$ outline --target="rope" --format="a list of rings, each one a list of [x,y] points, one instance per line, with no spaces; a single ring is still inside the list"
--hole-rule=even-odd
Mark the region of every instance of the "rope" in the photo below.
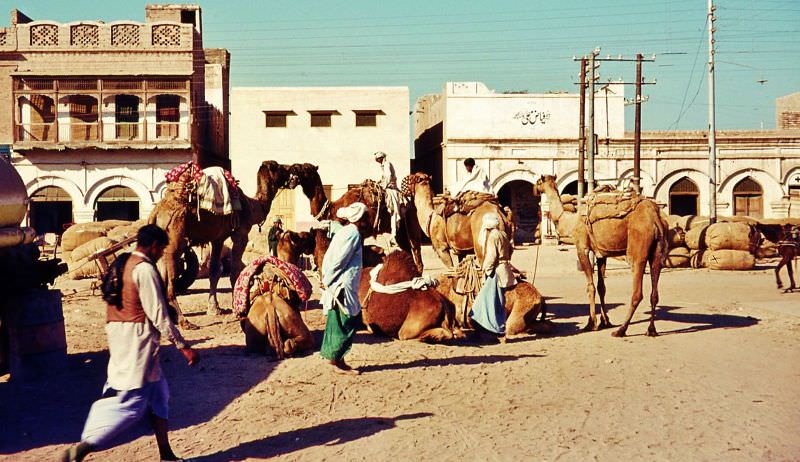
[[[538,263],[541,245],[540,243],[538,246],[537,244],[537,250],[536,254],[535,261],[533,276],[531,281],[531,285],[534,285],[538,268]]]

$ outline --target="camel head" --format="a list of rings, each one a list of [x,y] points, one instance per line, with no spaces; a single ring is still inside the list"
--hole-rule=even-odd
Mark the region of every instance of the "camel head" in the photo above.
[[[431,176],[421,172],[416,172],[418,173],[411,174],[405,177],[402,181],[401,186],[401,190],[404,195],[408,197],[412,197],[416,194],[418,186],[426,186],[430,187]]]
[[[256,199],[261,200],[269,200],[274,198],[280,188],[292,188],[296,185],[297,177],[290,172],[286,166],[279,164],[274,160],[263,161],[258,171],[257,178],[257,188]],[[296,180],[292,180],[293,175]]]
[[[289,171],[297,180],[302,189],[305,196],[312,199],[316,194],[320,193],[324,194],[324,188],[318,170],[318,166],[308,163],[297,163],[289,166]]]
[[[536,182],[533,188],[533,193],[535,196],[539,196],[544,193],[546,193],[545,185],[548,185],[557,190],[556,183],[556,176],[552,175],[542,175]]]

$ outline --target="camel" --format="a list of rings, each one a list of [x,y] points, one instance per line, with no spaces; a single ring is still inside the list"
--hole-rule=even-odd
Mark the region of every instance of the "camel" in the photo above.
[[[370,268],[363,268],[358,295],[362,305],[363,320],[373,333],[381,334],[402,340],[416,339],[427,343],[440,343],[463,337],[460,329],[454,327],[454,308],[442,295],[432,288],[421,290],[410,289],[396,294],[386,294],[372,291],[370,287]],[[396,250],[386,256],[384,265],[377,277],[377,282],[386,285],[408,281],[420,275],[411,254],[401,250]]]
[[[262,224],[268,215],[272,202],[280,188],[294,188],[296,179],[286,167],[274,161],[264,161],[260,167],[257,176],[257,193],[255,198],[249,198],[239,189],[238,193],[243,209],[228,215],[217,215],[205,210],[198,210],[193,195],[192,169],[187,169],[178,181],[169,183],[163,198],[156,206],[148,219],[148,223],[155,223],[167,231],[170,241],[164,252],[164,278],[166,285],[167,301],[176,308],[181,326],[188,328],[195,327],[186,320],[177,302],[175,280],[179,274],[179,259],[187,245],[199,245],[211,243],[209,282],[210,286],[207,311],[211,315],[221,314],[216,296],[217,286],[221,273],[220,258],[224,241],[230,237],[233,242],[231,253],[231,285],[233,286],[243,267],[242,258],[252,226]]]
[[[377,186],[372,187],[365,183],[351,188],[337,200],[331,202],[326,194],[318,171],[318,167],[311,164],[294,164],[291,168],[291,172],[296,175],[305,195],[310,198],[311,212],[316,220],[334,220],[336,210],[356,202],[362,202],[368,207],[367,212],[371,226],[370,233],[372,237],[382,234],[391,232],[391,218],[384,199],[375,194]],[[410,205],[402,217],[398,232],[398,243],[401,248],[411,253],[420,274],[424,267],[421,254],[421,231],[417,217]]]
[[[781,259],[775,269],[775,276],[778,289],[783,289],[783,284],[779,274],[782,267],[786,266],[790,282],[790,286],[784,290],[784,293],[790,293],[797,289],[794,278],[794,272],[792,263],[798,254],[800,254],[800,226],[789,224],[766,224],[758,223],[754,227],[760,232],[770,241],[778,244],[778,251],[781,256]]]
[[[454,267],[453,253],[460,259],[466,255],[474,252],[481,261],[483,257],[483,250],[481,245],[474,245],[478,240],[482,219],[485,214],[497,214],[506,233],[511,233],[511,227],[506,218],[506,214],[497,204],[489,202],[483,203],[468,214],[456,213],[446,218],[435,211],[433,201],[434,195],[430,183],[431,177],[423,173],[416,173],[406,177],[403,181],[404,193],[413,197],[418,223],[423,224],[422,230],[430,239],[437,255],[448,268]]]
[[[307,232],[301,232],[287,231],[282,234],[277,245],[277,257],[284,261],[291,263],[295,265],[299,265],[301,255],[312,255],[316,246],[315,239],[314,230]]]
[[[650,297],[651,311],[650,321],[647,331],[647,336],[658,336],[655,326],[655,313],[658,302],[658,284],[661,270],[668,252],[667,239],[667,223],[654,201],[643,198],[623,218],[606,218],[588,225],[588,219],[575,213],[564,211],[556,186],[554,176],[545,175],[538,180],[534,188],[536,194],[546,194],[549,201],[550,214],[560,234],[563,230],[573,236],[580,265],[586,277],[589,306],[589,319],[585,329],[592,331],[611,326],[605,307],[605,297],[606,289],[604,281],[607,257],[624,256],[631,267],[633,283],[633,289],[629,308],[625,321],[612,335],[616,337],[624,337],[633,315],[642,299],[642,280],[645,270],[645,265],[649,263],[652,288]],[[596,255],[598,280],[595,288],[592,265],[589,255],[590,250]],[[600,324],[595,313],[595,289],[600,296]]]
[[[550,333],[553,328],[552,324],[546,320],[546,304],[544,298],[533,285],[525,281],[521,281],[505,291],[506,330],[505,337],[510,338],[516,336],[535,333],[544,334]],[[446,273],[442,273],[435,278],[440,282],[436,289],[456,307],[460,307],[464,305],[466,295],[457,293],[455,289],[455,279]],[[460,317],[456,314],[456,320],[460,323],[462,328],[475,328],[468,316]]]
[[[270,350],[280,359],[293,355],[298,352],[311,350],[314,346],[314,339],[306,325],[303,321],[299,310],[291,306],[283,297],[278,294],[270,292],[256,296],[253,300],[247,317],[241,321],[242,329],[245,334],[246,350],[263,353]]]

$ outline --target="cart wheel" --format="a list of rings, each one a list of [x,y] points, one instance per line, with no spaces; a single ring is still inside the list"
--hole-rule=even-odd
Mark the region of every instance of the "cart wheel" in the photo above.
[[[197,255],[194,252],[191,247],[186,247],[179,262],[179,266],[178,275],[174,282],[176,293],[183,293],[189,289],[196,279],[199,271],[199,263]]]

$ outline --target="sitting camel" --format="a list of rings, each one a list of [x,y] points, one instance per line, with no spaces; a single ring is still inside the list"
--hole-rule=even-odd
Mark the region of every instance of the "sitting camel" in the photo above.
[[[402,340],[416,339],[424,342],[439,343],[463,337],[459,329],[454,327],[454,314],[452,305],[433,288],[416,289],[410,288],[394,293],[382,293],[379,288],[371,288],[371,268],[365,267],[361,274],[359,296],[362,306],[363,321],[373,332]],[[378,284],[384,287],[413,280],[420,275],[410,254],[401,250],[396,250],[387,256],[375,279]]]
[[[550,321],[546,321],[546,304],[544,298],[534,286],[526,281],[521,281],[505,291],[506,337],[532,333],[545,334],[550,333],[554,327]],[[456,314],[455,318],[460,327],[467,329],[474,329],[474,325],[469,313],[472,304],[480,288],[479,267],[473,275],[464,279],[472,279],[471,287],[467,287],[463,284],[464,278],[459,282],[459,276],[448,273],[444,273],[437,276],[439,283],[437,290],[455,306]],[[466,258],[459,266],[459,272],[463,275],[468,265],[474,265],[473,258]]]
[[[573,229],[567,230],[574,238],[579,261],[587,280],[587,293],[589,300],[589,320],[585,330],[594,330],[611,326],[605,308],[605,278],[606,261],[608,257],[624,256],[631,267],[633,279],[633,291],[629,308],[625,321],[612,335],[616,337],[624,337],[633,315],[642,299],[642,280],[645,270],[645,265],[649,263],[652,288],[650,299],[651,309],[650,323],[647,330],[647,336],[656,336],[655,313],[658,302],[658,284],[661,270],[668,252],[667,239],[668,224],[654,201],[632,193],[624,195],[620,192],[605,194],[592,194],[587,197],[587,211],[584,216],[582,212],[575,213],[564,211],[556,185],[554,176],[545,175],[540,178],[534,187],[534,193],[546,194],[549,201],[550,214],[560,234],[565,223]],[[598,277],[597,292],[600,297],[600,324],[595,314],[595,288],[592,264],[589,255],[590,250],[596,255]],[[609,216],[596,215],[603,208],[612,212]],[[627,209],[619,209],[618,204],[629,204]],[[608,196],[609,201],[603,203],[603,196]]]
[[[270,351],[279,359],[304,351],[310,351],[314,346],[314,340],[300,313],[301,304],[309,299],[311,292],[311,284],[297,267],[273,257],[260,257],[249,264],[241,273],[234,288],[234,313],[239,317],[245,337],[247,351],[262,352]]]
[[[326,194],[316,165],[307,164],[294,164],[291,168],[292,173],[297,176],[305,195],[310,198],[311,212],[316,220],[334,220],[336,210],[356,202],[361,202],[368,206],[367,211],[371,228],[370,234],[372,237],[391,232],[391,217],[381,190],[374,182],[368,180],[361,184],[351,188],[337,200],[331,202]],[[421,232],[417,217],[413,210],[413,206],[409,205],[402,217],[398,232],[398,242],[400,247],[412,254],[419,272],[423,271],[423,263],[421,253]]]
[[[475,245],[478,240],[483,216],[490,213],[498,215],[503,230],[510,235],[511,227],[506,218],[506,214],[497,203],[487,201],[476,207],[468,213],[455,213],[445,218],[434,209],[434,196],[430,182],[431,177],[423,173],[416,173],[406,177],[403,181],[403,193],[412,196],[417,215],[417,221],[422,225],[421,229],[430,239],[433,247],[442,262],[450,269],[454,266],[452,254],[457,255],[459,259],[470,253],[475,253],[482,261],[483,251],[481,245]]]

